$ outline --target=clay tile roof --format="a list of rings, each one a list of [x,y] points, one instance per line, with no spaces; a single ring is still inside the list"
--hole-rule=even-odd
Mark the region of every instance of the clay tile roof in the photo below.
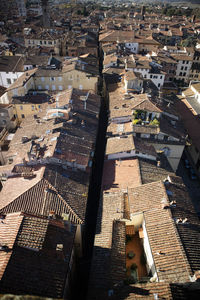
[[[170,179],[170,183],[165,187],[169,192],[168,196],[170,201],[175,201],[175,205],[173,205],[171,209],[172,215],[175,220],[180,220],[176,222],[177,229],[185,250],[187,258],[193,271],[193,272],[200,269],[200,255],[199,251],[195,251],[200,247],[200,222],[195,210],[191,202],[187,189],[184,184],[181,178],[171,174]]]
[[[123,198],[121,193],[117,194],[111,194],[110,196],[105,194],[103,196],[100,200],[99,207],[99,211],[97,221],[96,233],[94,243],[93,256],[91,270],[90,274],[89,295],[93,294],[94,291],[97,296],[96,290],[103,291],[109,289],[110,271],[110,265],[112,242],[113,224],[113,220],[123,217],[123,213],[121,213],[123,209]],[[87,299],[91,299],[90,295]],[[102,297],[102,291],[101,294]]]
[[[15,242],[16,236],[17,233],[20,227],[23,217],[20,212],[18,213],[11,214],[6,217],[6,222],[2,221],[0,225],[0,244],[1,246],[5,245],[10,249],[12,249]],[[11,251],[0,251],[0,280],[1,280],[11,255]]]
[[[3,72],[24,72],[23,65],[24,60],[22,56],[1,56],[0,59],[0,71]]]
[[[47,180],[43,178],[37,183],[17,197],[12,198],[8,201],[1,202],[1,213],[7,213],[23,211],[30,213],[47,216],[49,215],[50,211],[55,211],[56,214],[61,216],[63,212],[69,214],[69,219],[74,221],[76,223],[82,223],[83,221],[82,217],[84,217],[80,211],[76,213],[72,208],[69,203],[81,201],[76,197],[72,194],[68,193],[68,197],[64,199],[58,192]],[[79,198],[86,199],[80,196]],[[73,202],[71,198],[75,200]]]
[[[157,160],[160,161],[160,166],[157,166],[157,162],[155,161],[139,158],[137,159],[139,160],[140,172],[143,185],[144,184],[154,182],[160,180],[165,180],[168,176],[173,174],[174,175],[173,171],[167,159],[164,154],[157,154]]]
[[[156,269],[159,280],[163,280],[169,282],[181,282],[188,281],[189,277],[192,273],[184,251],[173,220],[170,211],[166,209],[157,208],[143,212],[144,216],[146,227],[147,232],[151,249],[153,256]]]
[[[8,214],[5,218],[5,220],[2,226],[6,227],[6,231],[1,231],[0,235],[6,238],[10,231],[12,233],[14,242],[12,248],[6,252],[4,251],[0,252],[1,256],[6,254],[10,255],[9,260],[5,261],[4,267],[0,283],[0,293],[26,294],[57,298],[62,298],[64,293],[65,284],[68,271],[68,266],[71,256],[75,232],[75,228],[72,227],[70,231],[64,226],[64,222],[61,220],[52,219],[21,213],[16,214]],[[58,243],[62,247],[58,252],[57,247]]]
[[[120,137],[122,138],[118,137],[108,138],[107,142],[106,151],[106,155],[123,152],[130,151],[135,149],[135,147],[132,135],[128,135],[130,136]]]
[[[138,104],[137,102],[135,106],[133,106],[133,109],[138,110],[136,109],[140,110],[143,110],[153,112],[160,112],[158,113],[162,112],[161,110],[148,99],[141,99]]]
[[[156,295],[159,299],[171,300],[172,299],[172,295],[171,291],[170,286],[168,283],[162,282],[157,282],[155,283],[145,283],[126,285],[122,285],[119,287],[114,288],[114,291],[113,296],[109,297],[107,292],[107,295],[106,293],[104,299],[109,300],[107,299],[116,300],[122,299],[125,300],[136,300],[134,299],[147,300],[145,299],[151,300],[155,299]],[[99,300],[101,299],[99,298],[93,298]]]
[[[126,133],[131,133],[133,130],[132,126],[132,122],[126,122],[128,123],[118,124],[114,123],[110,123],[107,128],[107,135],[110,136],[121,135],[123,133],[128,134]]]
[[[127,189],[127,187],[132,188],[141,185],[141,181],[139,165],[138,160],[137,158],[132,158],[128,159],[122,160],[120,162],[117,160],[106,160],[104,163],[102,186],[103,191],[106,192],[112,193]]]

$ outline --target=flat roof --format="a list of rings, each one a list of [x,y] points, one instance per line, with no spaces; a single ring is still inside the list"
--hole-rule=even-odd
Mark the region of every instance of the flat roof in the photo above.
[[[133,159],[132,157],[132,159],[120,160],[108,160],[104,162],[103,176],[102,183],[102,188],[104,192],[110,192],[108,193],[117,192],[123,189],[127,189],[127,187],[132,188],[141,185],[141,179],[140,174],[139,163],[137,158]]]

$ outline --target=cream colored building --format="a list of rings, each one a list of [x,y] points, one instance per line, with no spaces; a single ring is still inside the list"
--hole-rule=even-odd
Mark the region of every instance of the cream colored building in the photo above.
[[[25,44],[26,47],[30,47],[35,48],[40,46],[41,47],[51,49],[55,52],[55,54],[59,55],[61,51],[61,43],[62,37],[60,34],[52,32],[51,30],[47,30],[43,29],[35,34],[33,33],[26,34],[24,38]]]
[[[34,69],[26,71],[16,82],[12,84],[0,98],[0,103],[4,104],[8,104],[12,102],[12,96],[23,96],[27,94],[30,90],[40,92],[56,92],[66,90],[70,90],[71,88],[75,88],[88,90],[92,90],[97,94],[98,86],[99,76],[98,74],[85,69],[85,65],[81,66],[77,66],[74,62],[63,67],[62,70],[46,69]]]
[[[92,90],[96,93],[98,88],[98,75],[92,74],[90,72],[83,69],[77,68],[75,64],[70,64],[66,66],[64,66],[62,70],[52,70],[38,69],[34,77],[35,89],[39,91],[43,90],[50,91],[58,91],[67,90],[73,88]]]

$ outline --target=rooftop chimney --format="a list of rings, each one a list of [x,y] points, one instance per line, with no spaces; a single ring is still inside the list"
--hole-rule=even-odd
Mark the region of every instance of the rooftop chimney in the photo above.
[[[157,167],[160,167],[161,165],[161,161],[157,161]]]

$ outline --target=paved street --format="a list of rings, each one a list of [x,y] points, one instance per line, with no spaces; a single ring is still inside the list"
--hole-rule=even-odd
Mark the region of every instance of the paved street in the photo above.
[[[189,170],[186,168],[185,168],[183,160],[181,160],[177,171],[177,175],[182,177],[183,180],[188,189],[190,195],[192,199],[194,206],[196,210],[199,214],[200,216],[200,181],[199,179],[195,180],[191,180],[189,176]]]

